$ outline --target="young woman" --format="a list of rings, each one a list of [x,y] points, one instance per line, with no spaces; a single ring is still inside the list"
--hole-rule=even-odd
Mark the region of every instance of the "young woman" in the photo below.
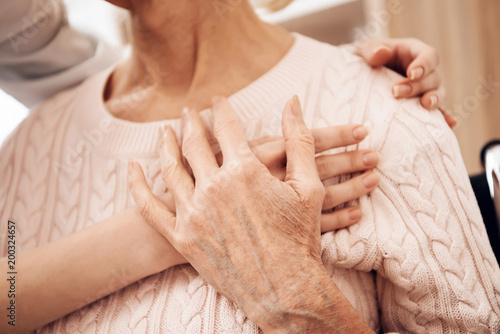
[[[298,330],[311,327],[309,322],[345,329],[412,331],[498,330],[498,269],[481,228],[479,216],[454,139],[438,114],[423,113],[415,101],[394,102],[390,93],[390,84],[395,77],[384,71],[373,71],[351,54],[260,22],[246,1],[239,2],[221,19],[207,1],[174,2],[164,1],[122,1],[118,4],[131,10],[135,37],[133,55],[114,69],[96,75],[78,87],[42,104],[19,128],[3,149],[2,174],[7,185],[2,190],[2,225],[9,217],[19,222],[18,239],[23,249],[33,249],[22,257],[17,270],[25,277],[19,286],[19,324],[28,324],[25,329],[36,327],[64,314],[118,289],[123,289],[44,327],[41,332],[256,332],[256,323],[264,328],[274,328],[250,311],[241,295],[226,289],[220,289],[252,317],[250,322],[231,302],[208,285],[206,280],[220,287],[218,276],[231,278],[222,272],[203,278],[188,265],[175,267],[130,285],[134,281],[185,261],[162,236],[147,226],[140,217],[138,209],[125,209],[134,203],[127,190],[127,160],[139,160],[156,195],[164,192],[158,155],[162,127],[168,123],[180,137],[181,131],[180,113],[185,105],[201,110],[211,107],[213,95],[227,95],[244,124],[248,139],[280,134],[282,105],[295,93],[303,100],[305,123],[314,127],[351,123],[371,123],[372,133],[368,146],[382,152],[382,190],[360,200],[366,217],[356,227],[323,237],[323,261],[327,271],[321,272],[318,263],[300,272],[281,271],[282,287],[305,287],[303,279],[318,279],[328,296],[335,296],[334,309],[338,315],[333,319],[315,312],[323,300],[303,296],[316,318],[291,319],[287,324]],[[330,209],[353,197],[345,188],[328,184],[323,209]],[[373,189],[380,177],[370,172],[351,179],[348,189]],[[342,144],[355,144],[368,133],[363,127],[342,128],[348,136]],[[237,196],[222,203],[211,203],[211,209],[227,208],[230,212],[248,202]],[[220,141],[224,162],[228,143],[240,143],[241,133],[237,131]],[[325,179],[346,170],[345,163],[326,164]],[[362,171],[364,151],[340,155],[346,162],[353,157]],[[252,305],[268,305],[283,310],[282,298],[271,298]],[[215,104],[221,115],[232,115],[228,104],[220,101]],[[156,228],[165,222],[154,220],[143,202],[142,211]],[[201,273],[209,272],[189,252],[185,253]],[[97,225],[57,241],[50,242],[101,220]],[[266,190],[258,187],[245,195],[256,198]],[[184,126],[184,138],[199,132]],[[193,165],[194,176],[204,172],[198,163]],[[311,240],[319,240],[318,230],[311,230]],[[236,129],[234,119],[222,130]],[[168,194],[161,199],[174,210]],[[227,227],[236,220],[218,220]],[[262,246],[260,252],[280,254]],[[298,103],[288,105],[288,117]],[[303,158],[310,163],[310,147]],[[324,148],[336,146],[333,138]],[[370,167],[377,160],[365,159]],[[306,314],[309,309],[298,309],[299,314]],[[257,267],[249,263],[248,273]],[[224,131],[215,131],[218,140]],[[279,226],[279,219],[268,222]],[[206,110],[200,114],[208,121]]]

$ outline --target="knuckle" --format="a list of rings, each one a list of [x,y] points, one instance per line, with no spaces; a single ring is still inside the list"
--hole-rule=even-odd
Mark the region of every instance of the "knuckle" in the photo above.
[[[288,139],[288,141],[290,141],[294,143],[301,144],[313,147],[315,146],[315,139],[311,132],[308,128],[304,126],[304,127],[298,130],[297,131],[296,135]]]
[[[204,188],[205,194],[210,197],[216,197],[219,195],[220,191],[220,185],[215,182],[216,181],[211,180],[209,181],[208,181]]]
[[[152,206],[149,200],[143,200],[138,203],[137,204],[138,207],[140,211],[141,216],[147,220],[149,221],[151,217]]]
[[[202,211],[198,210],[194,209],[196,208],[190,208],[186,213],[185,218],[188,223],[195,226],[195,225],[199,225],[203,220],[204,217],[203,216]]]
[[[244,162],[239,159],[234,159],[226,162],[223,166],[223,172],[220,176],[221,180],[223,178],[233,178],[233,177],[237,179],[240,178],[248,173],[251,166],[250,165],[246,166],[244,166]]]
[[[232,132],[233,130],[239,126],[239,120],[235,118],[231,118],[223,121],[218,122],[214,128],[214,134],[216,137],[220,137],[223,133],[228,132]]]
[[[201,134],[197,133],[186,137],[183,141],[182,146],[182,150],[185,156],[190,155],[197,151],[198,147],[199,149],[203,143],[204,138]]]
[[[300,136],[303,142],[309,145],[314,147],[315,143],[315,139],[310,130],[306,127],[304,127],[301,131],[301,136]]]
[[[263,167],[267,170],[263,165],[251,163],[242,168],[242,173],[246,180],[256,180],[263,175],[264,170]]]

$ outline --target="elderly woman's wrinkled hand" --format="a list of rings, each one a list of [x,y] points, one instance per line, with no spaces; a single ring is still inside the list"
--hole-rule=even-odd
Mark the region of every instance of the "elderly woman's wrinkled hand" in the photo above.
[[[371,170],[377,167],[379,157],[377,153],[370,150],[347,150],[343,152],[332,154],[324,154],[330,150],[340,148],[345,149],[349,146],[358,144],[364,140],[368,134],[370,130],[360,125],[351,124],[312,129],[315,145],[315,152],[320,155],[316,157],[316,164],[319,176],[322,181],[335,177],[361,172],[365,172],[346,181],[325,187],[326,194],[323,206],[323,212],[321,218],[321,232],[323,233],[337,230],[357,223],[362,218],[362,211],[359,205],[352,205],[342,209],[330,210],[338,206],[360,198],[374,190],[377,186],[379,181],[379,175]],[[262,137],[248,143],[255,156],[267,167],[271,174],[282,181],[286,178],[286,160],[285,142],[283,137]],[[171,192],[158,196],[169,209],[175,212],[175,204]],[[222,154],[218,153],[216,157],[219,165],[222,165]]]
[[[379,183],[379,175],[371,170],[377,166],[379,159],[378,153],[368,150],[349,150],[334,154],[323,154],[329,150],[358,144],[365,139],[370,130],[361,125],[343,125],[312,129],[312,134],[315,140],[315,152],[322,155],[316,157],[316,164],[321,181],[339,176],[354,173],[365,172],[344,182],[325,187],[326,194],[322,209],[327,211],[321,215],[321,228],[322,232],[332,231],[349,226],[359,221],[362,216],[361,208],[357,205],[331,211],[330,209],[359,198],[374,190]],[[282,137],[266,137],[249,142],[250,147],[258,159],[268,168],[272,175],[283,181],[286,176],[286,161],[285,142]]]
[[[213,107],[214,134],[220,145],[224,161],[220,168],[209,145],[203,124],[196,111],[191,110],[183,114],[183,131],[182,154],[173,131],[167,127],[164,143],[161,150],[162,177],[174,197],[176,209],[175,213],[154,196],[146,183],[140,165],[131,162],[130,171],[131,191],[145,219],[169,240],[172,244],[201,275],[220,292],[237,303],[251,319],[264,319],[278,309],[292,307],[281,302],[290,302],[290,298],[308,278],[301,280],[300,276],[322,271],[320,239],[321,232],[320,221],[325,193],[315,162],[314,137],[303,121],[299,100],[295,98],[287,104],[283,113],[283,130],[287,157],[286,175],[284,181],[272,176],[266,166],[259,161],[248,145],[240,122],[226,99],[218,98]],[[193,171],[195,183],[182,163],[183,153]]]

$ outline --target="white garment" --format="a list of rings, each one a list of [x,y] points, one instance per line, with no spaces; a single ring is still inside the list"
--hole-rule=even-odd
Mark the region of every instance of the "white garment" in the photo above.
[[[80,83],[88,77],[110,66],[123,58],[124,49],[107,45],[103,40],[86,34],[70,27],[67,20],[64,4],[59,0],[0,0],[0,67],[0,88],[27,106],[31,107],[65,89]]]
[[[380,186],[369,196],[364,196],[359,202],[365,214],[359,224],[322,236],[322,259],[333,280],[365,321],[375,330],[415,333],[500,333],[500,270],[492,251],[455,137],[439,112],[429,112],[420,106],[418,99],[396,100],[391,95],[391,85],[401,77],[385,68],[373,70],[363,60],[339,49],[296,34],[296,42],[286,56],[266,74],[229,98],[245,126],[248,139],[281,134],[281,113],[286,101],[297,93],[303,105],[305,120],[310,128],[351,123],[367,124],[373,131],[359,148],[376,150],[382,155],[378,170],[381,175]],[[62,93],[35,109],[5,144],[0,153],[0,231],[5,231],[8,218],[15,219],[17,226],[18,251],[24,251],[47,243],[101,221],[134,204],[127,185],[127,160],[137,160],[143,166],[147,180],[156,194],[163,192],[158,153],[161,126],[169,123],[180,136],[180,120],[135,123],[115,118],[107,111],[102,100],[104,87],[110,73],[109,69],[90,78],[80,86]],[[41,329],[42,333],[254,333],[260,331],[236,307],[204,281],[191,266],[185,264],[148,277],[64,317]],[[6,252],[5,239],[1,239],[0,250]],[[200,113],[207,121],[209,109]]]

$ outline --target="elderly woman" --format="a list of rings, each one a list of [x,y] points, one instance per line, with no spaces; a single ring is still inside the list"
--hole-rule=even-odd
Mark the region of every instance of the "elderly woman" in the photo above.
[[[45,326],[40,332],[164,332],[168,333],[257,332],[262,329],[304,332],[308,329],[320,332],[337,331],[464,332],[497,332],[500,328],[499,269],[488,242],[456,142],[440,115],[424,112],[415,100],[395,101],[388,88],[397,75],[385,70],[373,70],[351,54],[259,21],[246,1],[122,1],[113,2],[131,11],[135,46],[129,59],[113,69],[94,76],[75,89],[63,93],[39,107],[15,133],[2,152],[2,174],[8,185],[1,195],[2,225],[10,218],[18,219],[18,241],[27,250],[81,229],[82,222],[99,222],[118,212],[124,212],[86,230],[28,252],[18,266],[18,272],[40,272],[40,276],[28,275],[18,284],[19,307],[30,308],[23,301],[42,300],[43,309],[19,315],[19,323],[42,324],[66,305],[81,306],[120,288],[125,288]],[[313,165],[314,153],[307,128],[361,122],[373,129],[367,142],[360,146],[381,152],[380,176],[370,172],[353,178],[351,184],[371,190],[380,178],[380,188],[359,202],[365,214],[358,225],[322,236],[320,249],[319,211],[332,208],[352,197],[333,185],[338,179],[327,180],[326,199]],[[287,158],[285,183],[267,174],[243,141],[243,130],[247,139],[280,135],[282,120]],[[127,192],[127,160],[138,160],[146,173],[144,178],[135,162],[130,167],[134,195],[146,220],[170,240],[180,254],[148,225],[140,225],[137,209],[123,210],[134,202]],[[201,118],[212,124],[222,155],[222,175],[211,149],[218,153],[214,138],[205,139],[203,123],[194,110],[184,112],[182,123],[179,119],[185,106],[199,110]],[[117,270],[109,286],[82,301],[83,288],[98,291],[83,281],[99,282],[99,276],[111,271]],[[52,295],[67,277],[73,262],[81,263],[82,271],[64,297]],[[82,245],[82,249],[48,264],[43,261],[52,256],[61,244]],[[196,185],[182,165],[175,137],[182,137],[184,153],[196,179]],[[344,144],[354,144],[367,135],[366,128],[352,126]],[[164,192],[163,176],[171,193],[158,199],[147,190],[146,180],[157,194]],[[185,261],[183,255],[192,265],[177,266],[129,285],[138,279]],[[164,124],[163,167],[162,172],[157,157]],[[288,100],[296,93],[303,103],[303,121],[298,99]],[[321,151],[335,143],[317,143]],[[230,96],[229,103],[223,98],[211,100],[216,95]],[[106,261],[97,261],[100,253],[106,254]],[[127,262],[144,258],[134,267]],[[232,107],[244,125],[241,129]],[[346,161],[358,153],[346,153]],[[224,11],[213,9],[222,2]]]

